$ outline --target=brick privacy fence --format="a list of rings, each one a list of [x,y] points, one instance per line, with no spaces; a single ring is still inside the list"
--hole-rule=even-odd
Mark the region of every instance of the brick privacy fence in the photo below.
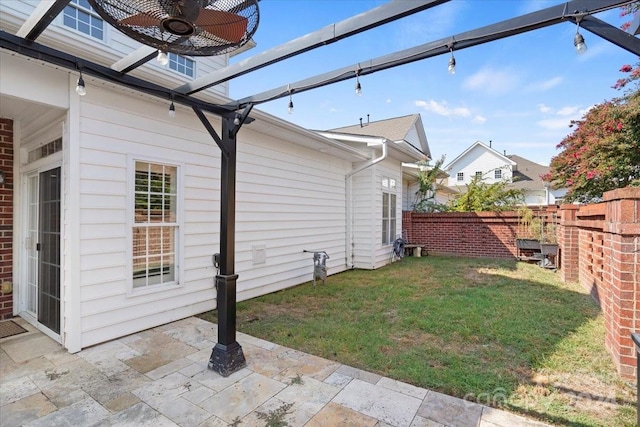
[[[13,228],[13,160],[14,156],[13,147],[13,121],[8,119],[0,119],[0,170],[4,172],[5,176],[5,184],[0,186],[0,284],[5,283],[13,283],[12,266],[13,261],[12,252]],[[3,286],[0,289],[0,320],[4,320],[13,316],[13,295],[11,291]]]
[[[630,379],[636,378],[636,351],[630,333],[640,332],[640,188],[624,188],[605,193],[602,203],[590,205],[563,205],[559,208],[549,207],[546,211],[538,210],[535,215],[546,216],[545,221],[555,220],[559,249],[559,273],[563,281],[579,282],[593,297],[603,311],[606,328],[605,344],[620,375]],[[417,213],[404,211],[403,216],[403,228],[409,243],[421,245],[433,254],[475,257],[515,258],[517,253],[515,242],[518,225],[518,216],[516,212],[446,213]]]
[[[506,258],[514,258],[518,255],[515,243],[519,219],[517,212],[437,213],[419,213],[403,211],[403,230],[409,243],[422,245],[431,254],[477,257]],[[547,222],[556,211],[556,207],[552,206],[547,209],[534,208],[534,214]]]
[[[600,306],[604,314],[606,331],[605,345],[612,357],[615,365],[621,376],[631,379],[636,378],[636,353],[631,334],[640,331],[640,188],[625,188],[608,192],[604,194],[602,203],[583,206],[563,206],[560,212],[558,231],[560,248],[563,252],[560,263],[560,273],[563,281],[577,281],[588,290]]]

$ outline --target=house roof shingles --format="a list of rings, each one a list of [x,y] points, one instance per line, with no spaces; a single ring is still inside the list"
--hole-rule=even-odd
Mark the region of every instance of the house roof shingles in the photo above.
[[[411,115],[370,122],[363,122],[361,127],[359,124],[339,128],[331,129],[331,131],[345,133],[372,136],[381,136],[393,141],[398,141],[403,140],[411,128],[419,117],[418,114]]]
[[[538,190],[544,188],[544,182],[540,176],[549,172],[550,168],[531,161],[517,155],[507,155],[508,158],[514,161],[517,165],[513,171],[513,182],[509,187],[528,190]]]

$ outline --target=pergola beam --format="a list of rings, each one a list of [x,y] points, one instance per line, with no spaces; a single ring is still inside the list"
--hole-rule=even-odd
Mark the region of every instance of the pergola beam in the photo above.
[[[581,23],[587,22],[586,29],[635,54],[640,56],[640,40],[633,36],[623,38],[619,33],[611,30],[606,23],[598,24],[598,20],[587,15],[622,6],[630,1],[626,0],[574,0],[567,3],[558,5],[435,41],[345,67],[237,100],[226,105],[230,108],[241,108],[249,104],[259,104],[288,96],[292,93],[302,92],[353,78],[357,75],[361,76],[447,53],[452,49],[459,50],[564,22],[576,22],[577,17],[581,17]]]
[[[0,48],[9,50],[30,58],[36,59],[71,70],[80,71],[85,75],[89,75],[153,96],[173,101],[177,103],[191,107],[197,107],[202,110],[221,116],[226,115],[235,109],[207,102],[188,95],[176,94],[172,90],[136,77],[124,75],[109,68],[55,49],[34,42],[30,42],[20,37],[0,31]]]
[[[233,64],[176,88],[175,93],[192,94],[264,67],[297,55],[340,40],[435,6],[448,2],[450,0],[419,0],[407,1],[395,0],[379,7],[325,27],[316,31],[260,53],[237,63]]]
[[[124,74],[142,65],[152,59],[157,53],[157,49],[145,45],[132,52],[111,65],[111,69]]]
[[[48,26],[67,5],[71,0],[42,0],[16,33],[16,35],[30,41],[34,41]]]
[[[590,32],[639,56],[640,56],[640,40],[633,35],[611,25],[599,19],[592,16],[585,16],[580,22],[581,27]]]

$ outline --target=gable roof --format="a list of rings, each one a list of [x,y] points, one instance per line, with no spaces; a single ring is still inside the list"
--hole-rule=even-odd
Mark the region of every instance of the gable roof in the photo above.
[[[510,187],[521,189],[540,189],[544,188],[544,182],[540,176],[550,172],[550,167],[538,164],[522,157],[517,155],[508,155],[507,157],[516,163],[516,165],[513,169],[513,182]]]
[[[420,114],[410,115],[370,122],[331,129],[330,132],[353,134],[368,136],[384,137],[391,141],[398,142],[402,141],[413,146],[431,159],[431,155],[426,135]],[[421,147],[416,147],[407,140],[407,137],[413,129],[417,132]]]
[[[480,141],[477,141],[469,147],[448,164],[444,169],[446,170],[450,170],[453,164],[454,164],[463,158],[471,151],[476,147],[479,146],[489,152],[493,154],[499,158],[503,160],[508,164],[510,164],[515,167],[517,163],[508,157],[502,154]]]

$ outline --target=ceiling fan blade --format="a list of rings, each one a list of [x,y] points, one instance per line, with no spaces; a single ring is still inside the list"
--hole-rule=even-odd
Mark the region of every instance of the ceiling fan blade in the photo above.
[[[118,24],[130,26],[147,27],[159,26],[163,17],[172,13],[172,2],[164,0],[129,0],[130,6],[134,12],[134,14],[118,21]]]
[[[119,19],[118,24],[122,25],[142,27],[148,27],[159,26],[162,20],[158,18],[147,13],[139,13],[120,20]]]
[[[194,23],[203,30],[221,39],[234,43],[239,43],[245,36],[248,24],[248,19],[240,15],[218,10],[201,9],[199,14]]]

